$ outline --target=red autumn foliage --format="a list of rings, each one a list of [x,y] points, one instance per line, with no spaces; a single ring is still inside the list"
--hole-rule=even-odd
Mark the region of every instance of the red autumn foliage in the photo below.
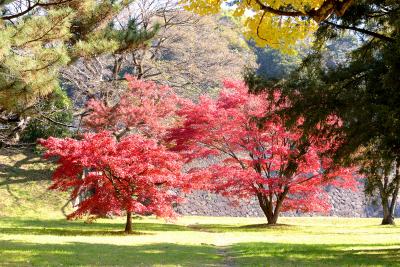
[[[185,103],[178,113],[182,118],[181,126],[170,131],[168,140],[175,142],[174,150],[179,152],[189,161],[206,158],[211,156],[218,157],[221,161],[206,168],[192,168],[191,173],[203,178],[203,183],[211,190],[229,197],[234,201],[256,197],[270,224],[275,224],[280,211],[297,210],[305,212],[317,211],[324,212],[329,210],[328,200],[324,187],[329,184],[336,186],[354,189],[356,184],[354,173],[354,169],[334,166],[333,161],[322,156],[322,152],[335,146],[334,141],[326,137],[310,137],[306,140],[301,140],[301,132],[299,127],[290,130],[285,127],[285,122],[276,112],[288,103],[284,101],[276,101],[281,97],[278,90],[272,99],[263,94],[255,95],[249,94],[244,82],[225,82],[225,87],[216,100],[203,96],[197,104],[189,101]]]
[[[46,157],[57,156],[59,165],[53,175],[53,182],[50,188],[64,190],[72,189],[71,198],[84,197],[77,210],[70,214],[70,218],[79,217],[85,214],[105,215],[110,214],[120,214],[123,210],[138,214],[152,213],[162,217],[170,217],[174,215],[171,204],[178,200],[172,189],[180,187],[182,183],[180,172],[182,165],[179,155],[168,151],[154,141],[135,134],[123,138],[118,142],[110,132],[102,132],[94,134],[85,134],[82,140],[49,138],[40,142],[47,150]]]
[[[39,142],[47,149],[46,157],[58,156],[58,167],[53,175],[52,189],[67,190],[72,189],[71,199],[82,198],[77,208],[68,218],[73,218],[88,214],[98,215],[128,213],[126,232],[131,232],[130,217],[132,213],[139,214],[154,214],[161,217],[173,217],[175,214],[172,208],[173,203],[180,200],[172,189],[186,189],[188,185],[185,181],[185,176],[181,174],[181,170],[183,162],[179,154],[167,150],[165,145],[161,141],[169,125],[174,119],[175,112],[179,99],[169,87],[159,86],[152,82],[145,82],[128,77],[129,89],[114,106],[108,106],[101,101],[91,100],[87,106],[93,111],[85,120],[86,129],[91,132],[84,135],[81,140],[50,138]]]
[[[84,122],[88,130],[97,131],[97,132],[106,130],[118,133],[132,130],[145,136],[160,139],[164,136],[175,114],[180,99],[175,93],[173,89],[167,86],[158,85],[155,82],[139,80],[133,77],[127,76],[129,90],[121,96],[119,101],[115,105],[109,106],[102,101],[91,99],[87,105],[89,110],[93,111],[87,116]]]

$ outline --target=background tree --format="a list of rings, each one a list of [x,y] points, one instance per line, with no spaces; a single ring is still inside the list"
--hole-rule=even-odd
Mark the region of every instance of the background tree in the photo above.
[[[301,132],[297,130],[288,130],[285,126],[285,121],[277,115],[277,111],[286,105],[278,106],[274,103],[280,98],[277,90],[274,99],[269,99],[266,94],[252,95],[248,93],[248,89],[242,82],[225,82],[225,88],[216,100],[206,97],[202,97],[197,105],[188,101],[178,113],[183,117],[182,126],[172,130],[168,139],[176,143],[174,150],[180,151],[189,161],[199,158],[204,158],[211,155],[222,157],[222,161],[204,169],[191,169],[193,173],[200,172],[199,176],[210,177],[204,183],[212,190],[238,201],[256,196],[269,224],[276,224],[281,210],[297,210],[305,212],[316,211],[326,211],[329,207],[323,185],[332,184],[338,186],[351,188],[355,186],[354,169],[334,166],[332,160],[320,156],[321,152],[337,146],[335,139],[326,139],[315,136],[310,136],[305,140],[301,139]],[[330,124],[338,123],[336,118],[331,118]],[[269,115],[266,119],[265,114]]]
[[[301,57],[299,54],[295,55],[289,55],[285,54],[278,50],[267,47],[258,47],[255,43],[250,41],[250,44],[255,52],[256,56],[256,61],[258,64],[258,66],[254,74],[255,74],[264,80],[277,80],[286,78],[289,74],[297,68],[301,62]]]
[[[112,53],[102,55],[98,55],[92,58],[83,58],[72,65],[62,70],[62,76],[63,84],[69,92],[76,108],[82,107],[89,98],[101,99],[107,102],[115,101],[126,90],[125,75],[129,74],[138,78],[148,78],[155,75],[146,63],[148,59],[154,57],[153,53],[158,50],[161,44],[158,40],[161,33],[167,28],[174,26],[183,25],[191,21],[190,17],[175,19],[178,8],[169,1],[155,1],[142,0],[132,3],[116,17],[113,23],[114,30],[112,34],[122,39],[129,37],[138,40],[134,43],[126,42],[127,45],[122,49],[117,50]]]
[[[228,75],[233,78],[241,78],[244,66],[256,67],[254,54],[241,35],[237,25],[230,16],[219,16],[199,17],[185,11],[173,1],[158,1],[140,0],[131,5],[126,11],[121,13],[116,24],[126,28],[126,22],[133,20],[139,29],[150,31],[157,25],[159,29],[153,38],[146,45],[134,46],[120,54],[100,56],[89,60],[82,60],[67,68],[63,69],[62,76],[76,106],[81,107],[89,97],[102,98],[111,101],[119,96],[125,89],[123,76],[127,73],[140,79],[152,80],[173,87],[179,94],[195,99],[201,94],[211,92],[219,87],[221,80]]]
[[[56,137],[66,137],[72,135],[71,128],[73,122],[72,103],[65,91],[60,88],[57,88],[49,95],[41,100],[39,103],[35,104],[33,109],[40,116],[33,116],[27,125],[25,130],[21,132],[20,145],[35,144],[38,138],[47,138],[51,136]]]
[[[255,54],[242,35],[240,31],[240,25],[228,14],[214,16],[196,17],[198,22],[182,27],[175,27],[170,29],[169,37],[161,48],[158,56],[153,64],[159,71],[161,75],[150,78],[174,87],[179,94],[192,99],[196,99],[203,94],[216,94],[221,85],[221,81],[228,76],[234,79],[242,79],[244,67],[249,67],[253,68],[257,66]]]
[[[174,215],[172,204],[180,199],[171,189],[184,188],[188,186],[181,174],[182,160],[178,154],[168,151],[165,145],[160,141],[166,133],[166,129],[173,119],[178,99],[170,87],[158,86],[154,83],[141,81],[129,78],[129,89],[115,105],[109,106],[100,100],[91,100],[88,104],[93,111],[85,120],[85,129],[96,133],[85,134],[82,140],[49,138],[40,142],[47,150],[46,157],[58,156],[58,166],[53,176],[52,189],[71,190],[71,200],[79,197],[83,199],[78,205],[77,210],[68,216],[70,218],[79,217],[85,214],[104,215],[108,213],[115,214],[126,212],[127,218],[125,232],[132,232],[131,213],[142,214],[152,213],[162,217],[170,217]]]
[[[377,151],[376,145],[373,144],[363,149],[362,153],[359,153],[357,160],[363,163],[360,171],[366,176],[366,186],[365,190],[367,194],[373,197],[378,194],[381,201],[383,212],[382,224],[395,224],[394,219],[394,214],[397,202],[398,195],[400,187],[399,163],[395,156],[391,155],[385,155],[385,152]]]
[[[253,39],[258,45],[263,46],[267,45],[273,48],[277,48],[286,52],[293,52],[298,44],[298,41],[305,40],[311,36],[319,26],[328,24],[332,25],[331,17],[339,17],[345,14],[349,7],[357,1],[350,0],[276,0],[226,1],[215,0],[211,1],[197,0],[181,0],[187,9],[200,14],[214,14],[221,11],[222,6],[229,6],[233,11],[234,16],[240,17],[245,27],[244,33],[249,39]],[[363,29],[354,28],[357,30],[363,31]]]
[[[288,55],[279,50],[270,48],[269,46],[259,47],[253,42],[249,41],[251,47],[254,51],[256,55],[256,62],[258,63],[258,67],[254,70],[253,70],[258,77],[265,81],[274,81],[286,79],[290,76],[290,74],[300,67],[303,59],[309,55],[312,51],[311,47],[303,48],[305,47],[298,47],[299,53],[295,55]],[[359,42],[354,34],[348,33],[344,33],[335,38],[327,41],[322,49],[323,53],[322,52],[324,66],[327,68],[336,68],[337,66],[346,62],[348,53],[354,49],[359,45]]]

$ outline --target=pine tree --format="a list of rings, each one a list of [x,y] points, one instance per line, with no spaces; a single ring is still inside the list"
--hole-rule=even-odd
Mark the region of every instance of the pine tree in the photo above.
[[[0,8],[1,12],[0,19],[0,109],[2,129],[0,135],[2,145],[18,141],[18,133],[25,128],[31,118],[37,116],[36,105],[53,92],[60,89],[59,73],[62,68],[74,62],[80,58],[88,58],[107,53],[118,53],[131,47],[145,43],[154,35],[157,29],[150,32],[139,31],[131,21],[131,27],[124,30],[120,30],[113,26],[113,20],[132,0],[115,1],[111,0],[98,1],[94,0],[29,0],[27,1],[0,1]]]

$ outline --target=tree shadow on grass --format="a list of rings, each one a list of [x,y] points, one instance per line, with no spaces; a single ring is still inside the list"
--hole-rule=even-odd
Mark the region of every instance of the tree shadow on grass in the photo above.
[[[63,219],[57,220],[38,220],[32,219],[10,218],[0,218],[0,225],[5,225],[5,227],[0,227],[0,232],[6,234],[35,235],[48,235],[71,236],[76,236],[80,235],[84,236],[101,235],[123,235],[124,223],[105,222],[88,224],[81,221],[68,221]],[[150,223],[137,221],[133,221],[134,234],[148,234],[148,232],[182,231],[189,231],[192,230],[184,226],[174,224],[154,223]]]
[[[230,232],[260,232],[260,231],[264,232],[280,230],[289,231],[294,231],[298,230],[298,226],[294,225],[279,224],[279,225],[256,224],[248,225],[240,225],[218,224],[194,224],[192,225],[188,225],[187,227],[193,230],[213,233]]]
[[[324,228],[319,228],[317,232],[313,226],[292,225],[288,224],[279,224],[275,225],[261,224],[239,225],[221,224],[193,224],[187,226],[190,230],[197,231],[213,233],[236,232],[256,232],[261,234],[264,233],[283,233],[287,234],[294,233],[298,233],[299,231],[308,235],[314,235],[319,236],[322,234],[347,235],[355,233],[356,234],[368,234],[371,233],[367,230],[362,231],[358,229],[352,233],[350,230],[344,231],[341,229],[336,230],[328,227]],[[389,235],[395,233],[392,231],[385,231],[385,228],[389,228],[399,233],[400,235],[400,227],[394,226],[390,226],[390,227],[378,225],[374,225],[369,228],[375,229],[374,234]]]
[[[7,186],[13,184],[18,184],[30,182],[45,181],[50,181],[51,179],[52,170],[50,168],[49,162],[37,155],[27,149],[19,151],[21,152],[15,155],[18,155],[18,159],[11,158],[15,153],[11,153],[6,151],[0,150],[0,155],[5,156],[11,156],[9,160],[0,164],[0,186]]]
[[[0,232],[7,234],[32,235],[48,235],[71,236],[76,236],[80,235],[84,236],[103,235],[123,235],[122,231],[124,228],[124,222],[117,223],[110,220],[99,222],[89,223],[84,223],[82,220],[70,221],[63,219],[56,220],[48,219],[25,219],[18,217],[5,217],[0,219]],[[194,231],[215,233],[234,232],[261,232],[281,230],[293,231],[297,229],[296,226],[282,225],[283,226],[266,227],[262,225],[251,225],[239,226],[224,224],[196,224],[187,226],[169,223],[159,223],[143,222],[140,220],[133,220],[133,227],[136,234],[141,234],[151,232],[186,231]]]
[[[217,255],[214,247],[206,245],[183,245],[167,243],[161,243],[129,246],[125,245],[98,244],[78,242],[74,242],[62,244],[51,244],[29,243],[9,241],[0,241],[0,265],[5,266],[12,265],[21,266],[30,265],[41,266],[77,266],[150,266],[159,265],[200,266],[218,266],[221,257]]]
[[[239,243],[231,246],[229,256],[238,266],[373,266],[400,266],[400,243],[389,246],[386,244],[327,244],[299,244],[277,243],[255,242],[251,243]]]
[[[124,231],[120,230],[119,231],[113,230],[91,230],[71,229],[49,228],[33,228],[25,227],[23,228],[0,228],[1,233],[6,234],[30,235],[45,235],[68,236],[101,236],[128,235]],[[150,233],[137,231],[133,231],[130,235],[148,235],[152,233]]]

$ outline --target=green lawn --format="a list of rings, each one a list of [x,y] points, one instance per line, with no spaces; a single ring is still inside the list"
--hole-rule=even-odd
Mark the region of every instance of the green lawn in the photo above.
[[[27,150],[22,153],[0,153],[0,266],[158,266],[347,266],[351,265],[378,266],[400,266],[400,227],[380,226],[380,219],[354,219],[313,217],[307,218],[280,218],[281,226],[265,227],[265,218],[235,218],[183,217],[170,224],[154,218],[135,219],[134,226],[136,231],[135,235],[125,235],[121,232],[124,227],[124,218],[100,219],[92,224],[87,224],[82,221],[66,221],[60,210],[66,199],[66,195],[46,190],[52,166]]]
[[[294,218],[282,218],[280,222],[286,224],[269,228],[263,225],[264,218],[232,218],[186,217],[180,218],[174,224],[153,218],[135,219],[136,235],[124,235],[121,231],[124,227],[122,218],[110,219],[102,219],[92,224],[87,224],[82,221],[69,222],[62,219],[42,219],[10,217],[0,218],[0,266],[59,266],[63,265],[94,266],[263,266],[316,266],[329,265],[333,266],[362,265],[389,266],[400,265],[400,227],[378,226],[379,219]]]
[[[30,150],[16,151],[2,149],[0,152],[0,216],[11,216],[48,217],[59,216],[61,213],[61,208],[65,205],[67,198],[67,194],[46,190],[49,186],[52,172],[54,166],[37,155]],[[64,210],[68,213],[68,207]]]

